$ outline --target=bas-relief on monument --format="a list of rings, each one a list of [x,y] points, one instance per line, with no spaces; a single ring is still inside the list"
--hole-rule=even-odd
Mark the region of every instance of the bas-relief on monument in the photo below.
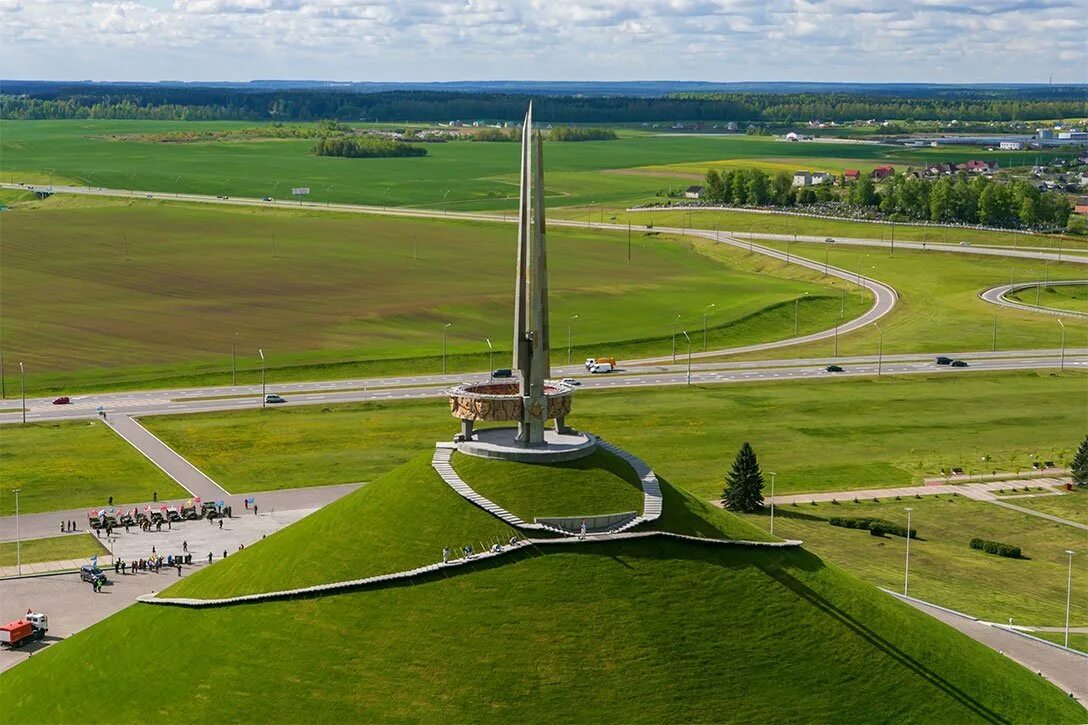
[[[596,446],[596,437],[570,429],[564,421],[570,413],[573,389],[551,379],[548,308],[547,254],[543,175],[542,137],[532,127],[532,105],[525,116],[521,146],[520,190],[514,319],[513,368],[521,378],[516,382],[490,382],[464,384],[449,390],[451,414],[462,421],[462,430],[455,440],[459,451],[472,455],[523,461],[552,462],[577,458],[591,453]],[[517,422],[517,427],[475,429],[476,421]],[[548,420],[556,420],[555,428],[546,428]]]

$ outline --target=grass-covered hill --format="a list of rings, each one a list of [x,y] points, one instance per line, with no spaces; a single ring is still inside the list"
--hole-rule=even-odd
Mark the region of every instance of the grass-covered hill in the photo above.
[[[529,547],[516,554],[399,585],[310,598],[197,610],[137,604],[0,675],[6,720],[13,722],[132,721],[191,722],[478,721],[759,722],[771,721],[1084,722],[1085,711],[1056,688],[1011,661],[800,549],[767,549],[656,539]],[[246,575],[249,587],[298,585],[308,562],[334,576],[385,560],[389,567],[414,555],[433,559],[442,542],[499,533],[469,503],[446,495],[423,456],[370,486],[184,582],[198,594],[226,594]],[[665,483],[664,528],[724,537],[752,534],[752,526]],[[106,692],[135,678],[154,685],[154,697],[112,697],[108,707],[87,708],[86,692]]]

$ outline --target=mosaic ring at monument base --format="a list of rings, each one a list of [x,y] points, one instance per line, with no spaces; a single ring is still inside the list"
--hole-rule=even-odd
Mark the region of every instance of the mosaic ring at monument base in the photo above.
[[[457,419],[464,420],[503,422],[519,421],[523,419],[524,405],[518,383],[508,382],[486,382],[460,385],[448,391],[451,415]],[[547,400],[547,419],[564,418],[570,414],[571,408],[573,388],[558,382],[546,382],[545,387],[545,396]]]

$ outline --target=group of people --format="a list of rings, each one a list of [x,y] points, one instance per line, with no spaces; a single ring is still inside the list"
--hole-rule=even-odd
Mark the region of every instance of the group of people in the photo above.
[[[165,557],[154,554],[148,558],[141,558],[130,562],[120,559],[114,560],[114,572],[124,575],[140,572],[151,572],[158,573],[163,567],[170,568],[176,568],[179,578],[182,574],[182,563],[191,563],[191,558],[187,557],[169,555]]]
[[[76,531],[76,522],[73,520],[66,520],[61,522],[60,527],[60,531],[63,533]]]
[[[466,559],[472,559],[476,554],[472,544],[461,547],[461,558]],[[447,545],[442,551],[442,560],[444,564],[450,563],[451,549]],[[497,542],[491,545],[489,551],[496,554],[503,552],[503,545]],[[518,538],[512,535],[506,544],[511,547],[516,546],[518,542]]]

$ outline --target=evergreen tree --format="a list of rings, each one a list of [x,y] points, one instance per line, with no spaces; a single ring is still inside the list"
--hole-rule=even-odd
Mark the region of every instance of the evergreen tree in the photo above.
[[[1075,454],[1070,467],[1072,476],[1074,483],[1081,486],[1088,485],[1088,434],[1080,444]]]
[[[755,452],[746,440],[738,452],[730,470],[726,477],[726,486],[722,495],[723,502],[728,509],[743,512],[752,512],[758,510],[763,504],[762,492],[764,481]]]

